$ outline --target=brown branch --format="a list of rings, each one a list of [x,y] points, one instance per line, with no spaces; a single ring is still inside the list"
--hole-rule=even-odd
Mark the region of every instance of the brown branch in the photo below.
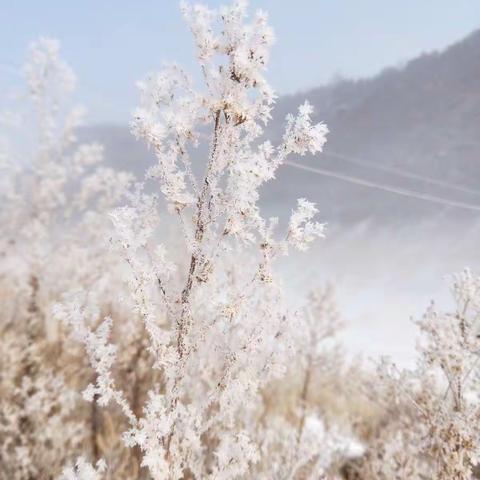
[[[181,310],[180,316],[177,322],[177,350],[179,358],[183,364],[186,351],[185,338],[188,332],[188,328],[190,320],[189,302],[193,286],[193,282],[198,264],[202,257],[201,246],[204,237],[206,225],[204,219],[205,211],[204,213],[205,205],[209,205],[207,201],[210,188],[210,178],[215,163],[218,144],[221,111],[219,109],[215,115],[214,129],[212,146],[210,156],[204,178],[202,189],[197,201],[197,209],[195,233],[195,241],[194,250],[191,256],[185,287],[182,290],[180,298]],[[174,410],[179,401],[178,388],[181,372],[181,365],[179,365],[173,387],[173,396],[170,407],[170,411]],[[175,420],[165,442],[166,457],[169,462],[171,454],[170,450],[172,441],[176,426]]]
[[[215,162],[218,143],[218,138],[220,123],[220,117],[221,111],[216,111],[215,119],[214,132],[212,148],[204,179],[203,186],[197,202],[197,215],[196,222],[194,251],[191,256],[188,274],[185,287],[182,291],[180,302],[182,306],[181,314],[177,324],[178,329],[177,344],[177,349],[180,359],[182,359],[186,351],[184,343],[189,315],[189,310],[188,306],[195,276],[196,269],[202,256],[200,247],[205,233],[204,210],[210,188],[210,177]]]

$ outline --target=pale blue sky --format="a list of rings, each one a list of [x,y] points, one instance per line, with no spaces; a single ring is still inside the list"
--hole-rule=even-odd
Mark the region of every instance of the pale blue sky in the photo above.
[[[164,61],[177,61],[190,69],[194,67],[190,33],[182,22],[177,0],[0,0],[0,81],[1,97],[18,79],[13,69],[22,62],[27,44],[40,35],[56,37],[61,40],[63,55],[75,70],[79,79],[78,98],[88,106],[90,122],[126,123],[136,102],[135,81],[150,71],[159,69]],[[268,10],[277,38],[269,69],[269,79],[279,93],[290,93],[326,83],[336,75],[351,77],[369,76],[390,65],[397,65],[425,51],[444,48],[480,26],[480,0],[251,0],[251,7]],[[204,0],[210,6],[222,5],[226,0]]]

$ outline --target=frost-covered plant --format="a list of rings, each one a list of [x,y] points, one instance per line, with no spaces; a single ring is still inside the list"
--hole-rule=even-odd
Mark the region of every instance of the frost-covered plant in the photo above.
[[[301,316],[301,326],[295,339],[296,357],[290,364],[285,378],[268,387],[263,393],[264,399],[263,411],[257,431],[257,440],[262,452],[261,461],[256,465],[254,478],[323,478],[326,474],[333,475],[344,461],[361,455],[362,447],[352,434],[349,426],[337,424],[336,419],[329,418],[327,401],[318,397],[327,389],[334,390],[335,377],[345,379],[342,373],[342,354],[334,338],[342,325],[331,285],[312,292]]]
[[[297,117],[289,116],[283,142],[276,147],[260,138],[276,97],[263,76],[273,35],[263,11],[255,14],[250,23],[246,23],[246,1],[237,1],[231,6],[217,10],[182,4],[182,11],[193,33],[205,88],[198,92],[180,67],[172,66],[140,83],[141,105],[134,115],[133,132],[153,149],[157,162],[147,175],[156,182],[172,214],[178,217],[182,232],[177,241],[176,252],[168,252],[161,239],[159,198],[139,188],[132,193],[129,204],[110,214],[116,231],[111,246],[124,255],[125,277],[133,304],[132,315],[140,317],[148,338],[148,351],[161,380],[152,386],[142,414],[136,413],[112,373],[118,350],[109,340],[113,320],[107,316],[98,329],[92,326],[92,312],[99,311],[89,294],[72,295],[56,308],[56,315],[70,325],[76,337],[84,343],[97,379],[84,391],[84,396],[103,405],[115,402],[131,424],[124,436],[127,446],[141,448],[143,463],[153,478],[246,478],[263,453],[255,441],[262,387],[282,375],[293,352],[291,329],[302,328],[285,306],[280,285],[273,272],[274,261],[293,247],[304,251],[315,238],[323,235],[323,226],[313,220],[316,210],[314,204],[301,199],[282,238],[276,232],[277,218],[263,219],[258,206],[260,185],[274,177],[275,172],[288,155],[320,152],[328,129],[322,124],[311,124],[312,108],[307,104],[300,107]],[[211,133],[208,156],[203,163],[196,148],[210,127]],[[203,164],[204,175],[195,174]],[[314,435],[318,428],[304,429]]]
[[[17,479],[51,478],[51,473],[59,470],[70,455],[69,450],[80,448],[85,438],[84,424],[74,418],[75,410],[78,406],[78,395],[65,381],[63,377],[44,362],[43,352],[40,345],[33,345],[26,347],[24,342],[17,337],[23,333],[19,330],[13,335],[9,332],[3,333],[0,351],[2,370],[0,377],[0,478]],[[30,370],[26,371],[24,348],[29,348]]]
[[[93,265],[87,261],[95,258],[94,248],[106,234],[108,225],[101,213],[111,208],[119,202],[132,178],[129,174],[101,166],[103,152],[100,144],[77,144],[76,131],[82,117],[82,108],[70,106],[70,97],[75,87],[75,77],[69,66],[60,58],[58,41],[42,38],[31,45],[24,69],[28,90],[25,96],[25,110],[19,109],[20,120],[9,129],[9,143],[4,150],[5,160],[0,166],[2,179],[8,187],[0,190],[0,223],[2,230],[0,241],[0,276],[12,284],[16,279],[16,293],[10,296],[11,314],[5,321],[12,321],[14,316],[25,318],[30,317],[23,311],[14,311],[20,304],[27,308],[40,308],[40,297],[49,295],[49,290],[82,284],[82,277],[92,276]],[[40,315],[47,316],[51,307],[46,308]]]
[[[14,115],[3,115],[2,135],[6,136],[1,148],[0,229],[0,295],[2,306],[0,314],[0,365],[0,476],[13,479],[50,478],[71,455],[71,451],[85,444],[86,424],[79,421],[78,399],[66,379],[67,373],[81,369],[81,360],[72,366],[66,362],[69,352],[60,328],[51,318],[51,309],[63,289],[95,285],[99,295],[108,303],[108,292],[105,287],[106,271],[112,274],[113,257],[99,255],[104,237],[111,227],[104,219],[103,211],[117,204],[131,179],[129,175],[101,167],[102,149],[99,144],[77,144],[75,132],[81,117],[80,109],[68,107],[76,78],[60,57],[58,42],[48,39],[41,39],[31,45],[24,69],[28,89]]]
[[[403,478],[422,479],[426,478],[468,480],[477,478],[474,473],[479,462],[480,440],[476,426],[480,415],[480,403],[478,393],[480,341],[479,333],[480,305],[480,278],[474,276],[468,269],[454,277],[452,290],[456,308],[451,312],[439,312],[433,303],[418,323],[423,333],[423,340],[419,345],[419,362],[415,371],[400,371],[393,365],[385,360],[380,369],[383,389],[379,394],[387,408],[386,421],[382,425],[378,440],[371,447],[365,469],[368,474],[380,479]]]

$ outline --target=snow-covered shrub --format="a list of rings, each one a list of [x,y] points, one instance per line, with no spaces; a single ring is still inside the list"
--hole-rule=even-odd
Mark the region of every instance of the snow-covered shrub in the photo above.
[[[76,130],[82,118],[82,108],[70,107],[75,81],[74,72],[60,59],[58,42],[44,38],[32,44],[24,69],[28,89],[23,103],[18,108],[19,121],[9,127],[9,141],[4,150],[5,161],[0,165],[2,181],[6,188],[0,189],[2,235],[0,239],[1,278],[7,278],[10,286],[15,279],[15,292],[9,292],[2,314],[11,313],[3,322],[11,322],[15,316],[35,321],[25,310],[42,308],[40,315],[45,318],[50,315],[51,307],[42,302],[54,290],[58,292],[84,284],[84,279],[94,277],[99,263],[95,257],[110,227],[103,214],[120,201],[132,179],[131,175],[102,166],[102,147],[98,144],[78,144],[76,137]],[[24,306],[24,311],[17,311],[20,305]]]
[[[16,110],[17,122],[11,121],[16,115],[4,115],[2,152],[0,202],[0,295],[2,306],[0,314],[0,477],[12,479],[51,478],[72,455],[72,450],[84,447],[88,434],[74,384],[66,379],[74,373],[78,382],[88,373],[80,357],[74,360],[72,346],[67,344],[61,328],[52,318],[51,310],[65,288],[94,287],[106,306],[109,300],[105,282],[105,269],[113,274],[114,257],[100,254],[104,240],[112,226],[104,220],[105,212],[117,204],[131,181],[131,176],[101,166],[102,148],[96,144],[78,144],[75,133],[80,117],[80,109],[69,107],[75,79],[72,70],[60,59],[58,42],[48,39],[41,39],[31,45],[24,71],[28,89]]]
[[[480,340],[479,334],[480,304],[480,279],[467,270],[454,277],[452,290],[455,306],[452,312],[439,312],[433,302],[419,323],[423,336],[418,346],[419,356],[417,369],[400,371],[390,362],[386,360],[379,366],[380,382],[371,386],[373,397],[383,405],[383,417],[367,452],[366,459],[360,470],[364,478],[394,479],[422,479],[427,478],[468,480],[479,478],[475,474],[479,461],[479,434],[476,425],[480,415],[480,402],[478,392]]]
[[[173,251],[161,242],[161,198],[138,185],[127,204],[110,214],[115,229],[111,247],[123,257],[133,317],[140,318],[147,337],[147,349],[159,380],[152,384],[142,411],[135,411],[113,372],[120,349],[109,341],[115,321],[108,315],[96,329],[92,326],[99,310],[89,292],[69,295],[56,308],[56,316],[70,326],[75,337],[84,343],[97,378],[84,392],[84,397],[105,406],[115,402],[130,424],[123,437],[127,446],[141,449],[142,463],[154,479],[276,477],[258,435],[259,419],[262,414],[262,390],[273,380],[282,377],[295,352],[295,333],[309,327],[288,309],[272,264],[292,249],[305,250],[316,237],[323,235],[323,225],[314,221],[316,206],[301,198],[293,211],[287,231],[281,236],[276,232],[277,218],[263,219],[258,208],[259,187],[271,178],[288,155],[320,152],[328,129],[322,124],[311,124],[312,109],[307,103],[300,107],[297,117],[289,116],[281,145],[260,140],[276,97],[263,76],[273,35],[264,13],[258,12],[246,23],[246,2],[241,1],[215,11],[202,6],[182,5],[182,11],[194,36],[205,89],[196,91],[186,73],[175,65],[140,82],[141,106],[134,114],[133,133],[147,142],[156,155],[157,162],[147,173],[182,228]],[[329,450],[324,445],[313,451],[308,447],[319,432],[326,440],[329,434],[322,421],[304,408],[296,425],[273,418],[262,426],[264,439],[286,434],[297,446],[290,453],[289,467],[292,478],[297,478],[302,467],[314,479],[328,467],[337,441],[329,438]],[[208,157],[202,162],[196,149],[210,128]],[[196,175],[196,165],[204,165],[204,175]],[[265,468],[253,474],[256,465]]]
[[[345,461],[361,456],[363,448],[352,432],[350,422],[336,414],[332,415],[332,405],[325,395],[328,391],[336,396],[334,403],[339,402],[343,392],[348,390],[343,382],[347,378],[349,369],[335,337],[342,325],[332,285],[312,292],[301,316],[301,326],[295,338],[296,355],[294,360],[289,364],[285,377],[268,386],[262,393],[263,399],[262,412],[257,429],[257,440],[262,453],[260,462],[254,466],[255,478],[322,478],[323,474],[333,475]]]

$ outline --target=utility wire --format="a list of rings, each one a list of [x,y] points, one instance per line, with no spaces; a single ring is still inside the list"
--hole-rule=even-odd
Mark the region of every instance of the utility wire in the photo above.
[[[292,167],[300,169],[321,175],[341,180],[363,186],[389,192],[408,197],[422,200],[442,205],[476,211],[480,211],[480,206],[457,201],[450,200],[435,196],[421,193],[399,187],[395,187],[373,182],[355,177],[338,173],[323,169],[304,165],[289,161],[285,161],[286,164]]]
[[[367,167],[400,176],[401,177],[415,180],[419,180],[424,182],[463,192],[480,196],[480,191],[463,186],[432,178],[410,172],[394,167],[386,166],[363,160],[334,152],[327,152],[322,153],[322,156],[330,157],[340,159],[356,165]]]

